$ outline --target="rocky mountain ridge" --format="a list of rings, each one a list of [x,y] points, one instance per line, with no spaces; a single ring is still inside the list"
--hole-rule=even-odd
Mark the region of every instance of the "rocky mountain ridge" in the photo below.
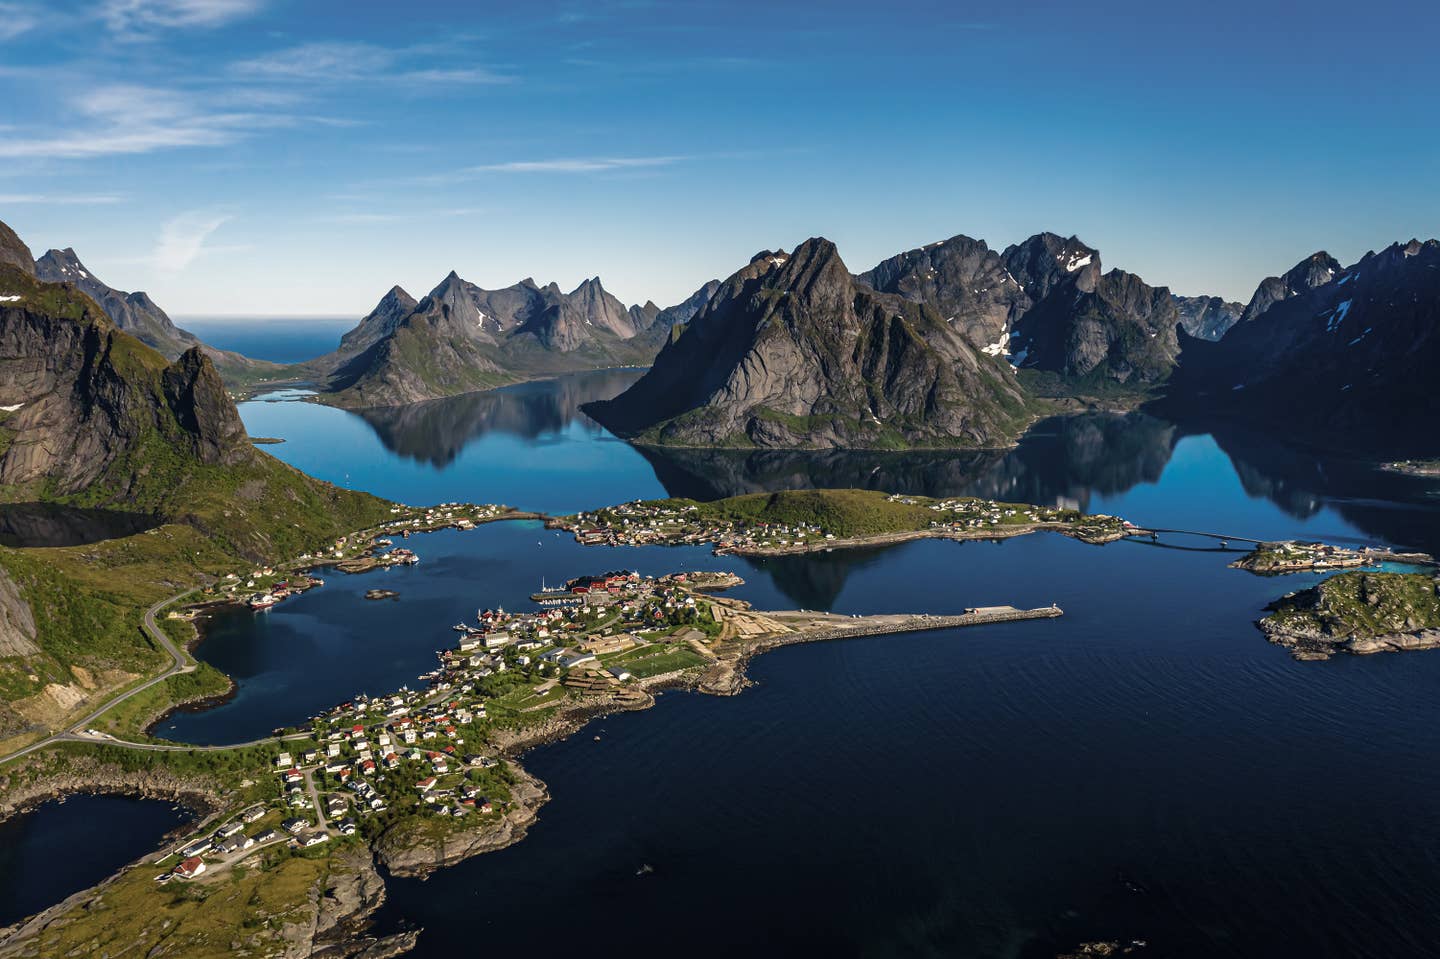
[[[1024,395],[1008,365],[975,349],[967,337],[926,303],[874,290],[851,275],[831,241],[812,237],[790,253],[764,250],[728,279],[688,323],[677,327],[647,374],[617,399],[585,405],[584,410],[616,433],[645,442],[697,446],[819,447],[984,446],[1005,442],[1029,417]]]
[[[1433,386],[1435,370],[1440,368],[1440,240],[1395,243],[1380,252],[1370,252],[1349,268],[1336,268],[1323,253],[1306,259],[1279,284],[1266,284],[1265,296],[1285,290],[1264,312],[1239,323],[1215,344],[1187,338],[1165,405],[1183,410],[1198,408],[1280,427],[1327,445],[1335,443],[1425,454],[1440,445],[1433,425],[1440,416],[1440,398]]]
[[[344,340],[338,353],[309,365],[326,373],[330,403],[357,408],[390,407],[503,385],[529,378],[591,369],[649,365],[673,325],[691,317],[714,288],[710,283],[679,305],[663,310],[651,304],[628,308],[606,290],[598,277],[586,280],[567,294],[554,283],[541,287],[529,278],[498,291],[481,288],[452,272],[418,303],[397,286]]]

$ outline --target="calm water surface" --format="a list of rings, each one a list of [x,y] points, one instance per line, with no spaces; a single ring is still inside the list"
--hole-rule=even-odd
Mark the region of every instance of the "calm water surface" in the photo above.
[[[421,565],[363,577],[327,576],[327,585],[260,614],[236,611],[218,617],[199,653],[240,681],[233,703],[167,720],[163,736],[204,743],[252,738],[350,696],[411,682],[453,638],[448,625],[487,605],[521,606],[539,582],[616,567],[733,569],[747,580],[737,593],[761,605],[871,612],[1060,603],[1062,620],[784,648],[752,665],[757,685],[734,699],[666,693],[655,710],[602,719],[583,737],[537,749],[526,760],[555,796],[525,842],[416,882],[392,880],[383,922],[424,925],[417,956],[452,956],[472,949],[577,952],[614,933],[638,955],[1047,956],[1091,938],[1146,938],[1159,956],[1428,957],[1440,939],[1440,742],[1440,654],[1407,654],[1297,664],[1252,627],[1266,601],[1319,577],[1258,578],[1225,567],[1236,555],[1195,537],[1094,547],[1046,534],[995,544],[920,541],[889,549],[750,561],[687,548],[586,549],[531,522],[413,537]],[[1440,503],[1435,482],[1378,473],[1369,464],[1290,449],[1242,433],[1198,432],[1146,417],[1087,417],[1043,424],[1014,451],[971,455],[645,454],[611,438],[577,411],[582,400],[618,387],[603,374],[365,418],[304,403],[248,403],[241,410],[252,433],[287,438],[273,453],[329,479],[413,502],[471,499],[558,510],[668,493],[709,497],[754,489],[841,485],[1068,503],[1158,526],[1262,537],[1297,536],[1440,549]],[[399,591],[398,601],[369,603],[359,596],[376,584]]]
[[[190,331],[215,348],[239,352],[251,358],[289,364],[318,357],[336,349],[343,334],[355,326],[357,319],[353,317],[315,317],[285,318],[281,317],[188,316],[176,318],[176,324]]]
[[[167,802],[118,796],[77,795],[60,802],[49,802],[20,817],[0,823],[0,927],[15,922],[52,905],[107,878],[120,867],[154,850],[164,835],[190,820],[188,812]]]

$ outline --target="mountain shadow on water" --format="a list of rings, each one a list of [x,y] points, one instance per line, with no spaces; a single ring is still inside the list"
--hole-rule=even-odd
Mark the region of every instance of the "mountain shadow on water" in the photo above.
[[[354,411],[369,424],[386,448],[402,456],[441,468],[452,464],[467,446],[488,434],[499,432],[530,440],[561,432],[576,422],[598,433],[599,427],[579,410],[582,403],[615,397],[644,373],[634,369],[614,369],[566,375],[550,380],[527,382],[499,389],[398,406],[361,409]]]
[[[1178,436],[1175,425],[1148,415],[1095,413],[1049,419],[1034,426],[1012,450],[886,452],[834,450],[707,450],[688,448],[638,447],[671,496],[705,500],[779,489],[860,488],[939,497],[964,495],[1038,503],[1060,503],[1086,508],[1093,493],[1110,495],[1159,478]]]
[[[133,535],[160,525],[157,519],[146,514],[119,511],[70,507],[44,503],[16,503],[0,505],[0,545],[13,548],[66,547],[83,545]]]

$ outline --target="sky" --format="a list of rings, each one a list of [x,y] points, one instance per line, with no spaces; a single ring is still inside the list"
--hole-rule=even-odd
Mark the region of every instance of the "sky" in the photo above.
[[[396,282],[422,297],[451,270],[489,289],[529,277],[570,289],[594,275],[625,302],[677,303],[709,278],[729,276],[755,253],[826,235],[857,273],[892,254],[964,232],[1000,248],[1046,229],[1099,247],[1103,261],[1178,292],[1247,300],[1259,280],[1322,248],[1348,263],[1393,241],[1440,234],[1440,141],[1432,79],[1440,6],[1414,0],[1300,4],[1272,1],[1023,3],[680,0],[374,3],[363,0],[0,0],[0,215],[36,250],[72,246],[94,274],[121,290],[146,290],[171,314],[362,315]]]

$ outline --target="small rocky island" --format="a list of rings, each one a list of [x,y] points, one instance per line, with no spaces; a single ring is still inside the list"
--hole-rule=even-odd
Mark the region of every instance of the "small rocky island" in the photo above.
[[[1428,649],[1440,646],[1440,587],[1432,575],[1372,572],[1343,572],[1311,588],[1287,595],[1266,608],[1271,612],[1257,624],[1271,642],[1284,646],[1299,660],[1324,660],[1337,653],[1367,654],[1388,651]]]

